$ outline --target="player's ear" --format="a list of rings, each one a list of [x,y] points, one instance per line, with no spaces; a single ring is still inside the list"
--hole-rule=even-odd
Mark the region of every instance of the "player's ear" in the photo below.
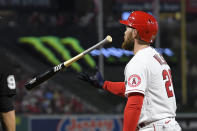
[[[139,35],[137,30],[135,29],[133,29],[132,32],[133,38],[138,38]]]

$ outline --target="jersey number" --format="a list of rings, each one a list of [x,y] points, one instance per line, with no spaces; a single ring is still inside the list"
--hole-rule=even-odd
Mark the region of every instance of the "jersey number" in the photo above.
[[[165,87],[167,92],[168,98],[173,97],[173,93],[172,89],[169,88],[172,87],[173,87],[171,75],[171,70],[166,71],[168,70],[163,70],[162,75],[163,76],[163,80],[167,80],[165,83]]]
[[[14,76],[15,75],[9,75],[7,78],[8,87],[11,89],[15,89],[16,87]]]

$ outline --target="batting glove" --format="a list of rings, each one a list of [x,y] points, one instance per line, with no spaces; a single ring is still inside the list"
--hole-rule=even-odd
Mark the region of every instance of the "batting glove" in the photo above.
[[[102,89],[104,82],[105,81],[102,76],[100,72],[97,70],[95,74],[91,75],[89,75],[89,74],[85,72],[79,73],[78,79],[79,77],[79,79],[89,83],[95,87],[96,88]]]

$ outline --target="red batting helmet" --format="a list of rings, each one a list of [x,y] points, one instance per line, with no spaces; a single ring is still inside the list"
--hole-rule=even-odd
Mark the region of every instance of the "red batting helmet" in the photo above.
[[[127,20],[120,20],[120,24],[121,23],[127,26],[134,28],[139,32],[139,37],[140,35],[141,40],[145,41],[149,43],[153,43],[154,40],[156,36],[158,29],[158,24],[155,18],[151,15],[145,12],[141,11],[135,11],[131,13]]]

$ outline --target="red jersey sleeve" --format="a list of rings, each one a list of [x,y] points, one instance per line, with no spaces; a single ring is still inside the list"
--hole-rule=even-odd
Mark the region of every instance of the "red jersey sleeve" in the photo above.
[[[125,90],[125,83],[123,82],[117,82],[105,81],[103,87],[104,90],[111,92],[111,93],[119,96],[123,96],[124,98]]]
[[[129,94],[127,103],[125,107],[124,114],[124,120],[123,127],[123,131],[135,131],[137,127],[138,121],[140,116],[141,110],[143,103],[144,95],[139,93],[133,93]]]

